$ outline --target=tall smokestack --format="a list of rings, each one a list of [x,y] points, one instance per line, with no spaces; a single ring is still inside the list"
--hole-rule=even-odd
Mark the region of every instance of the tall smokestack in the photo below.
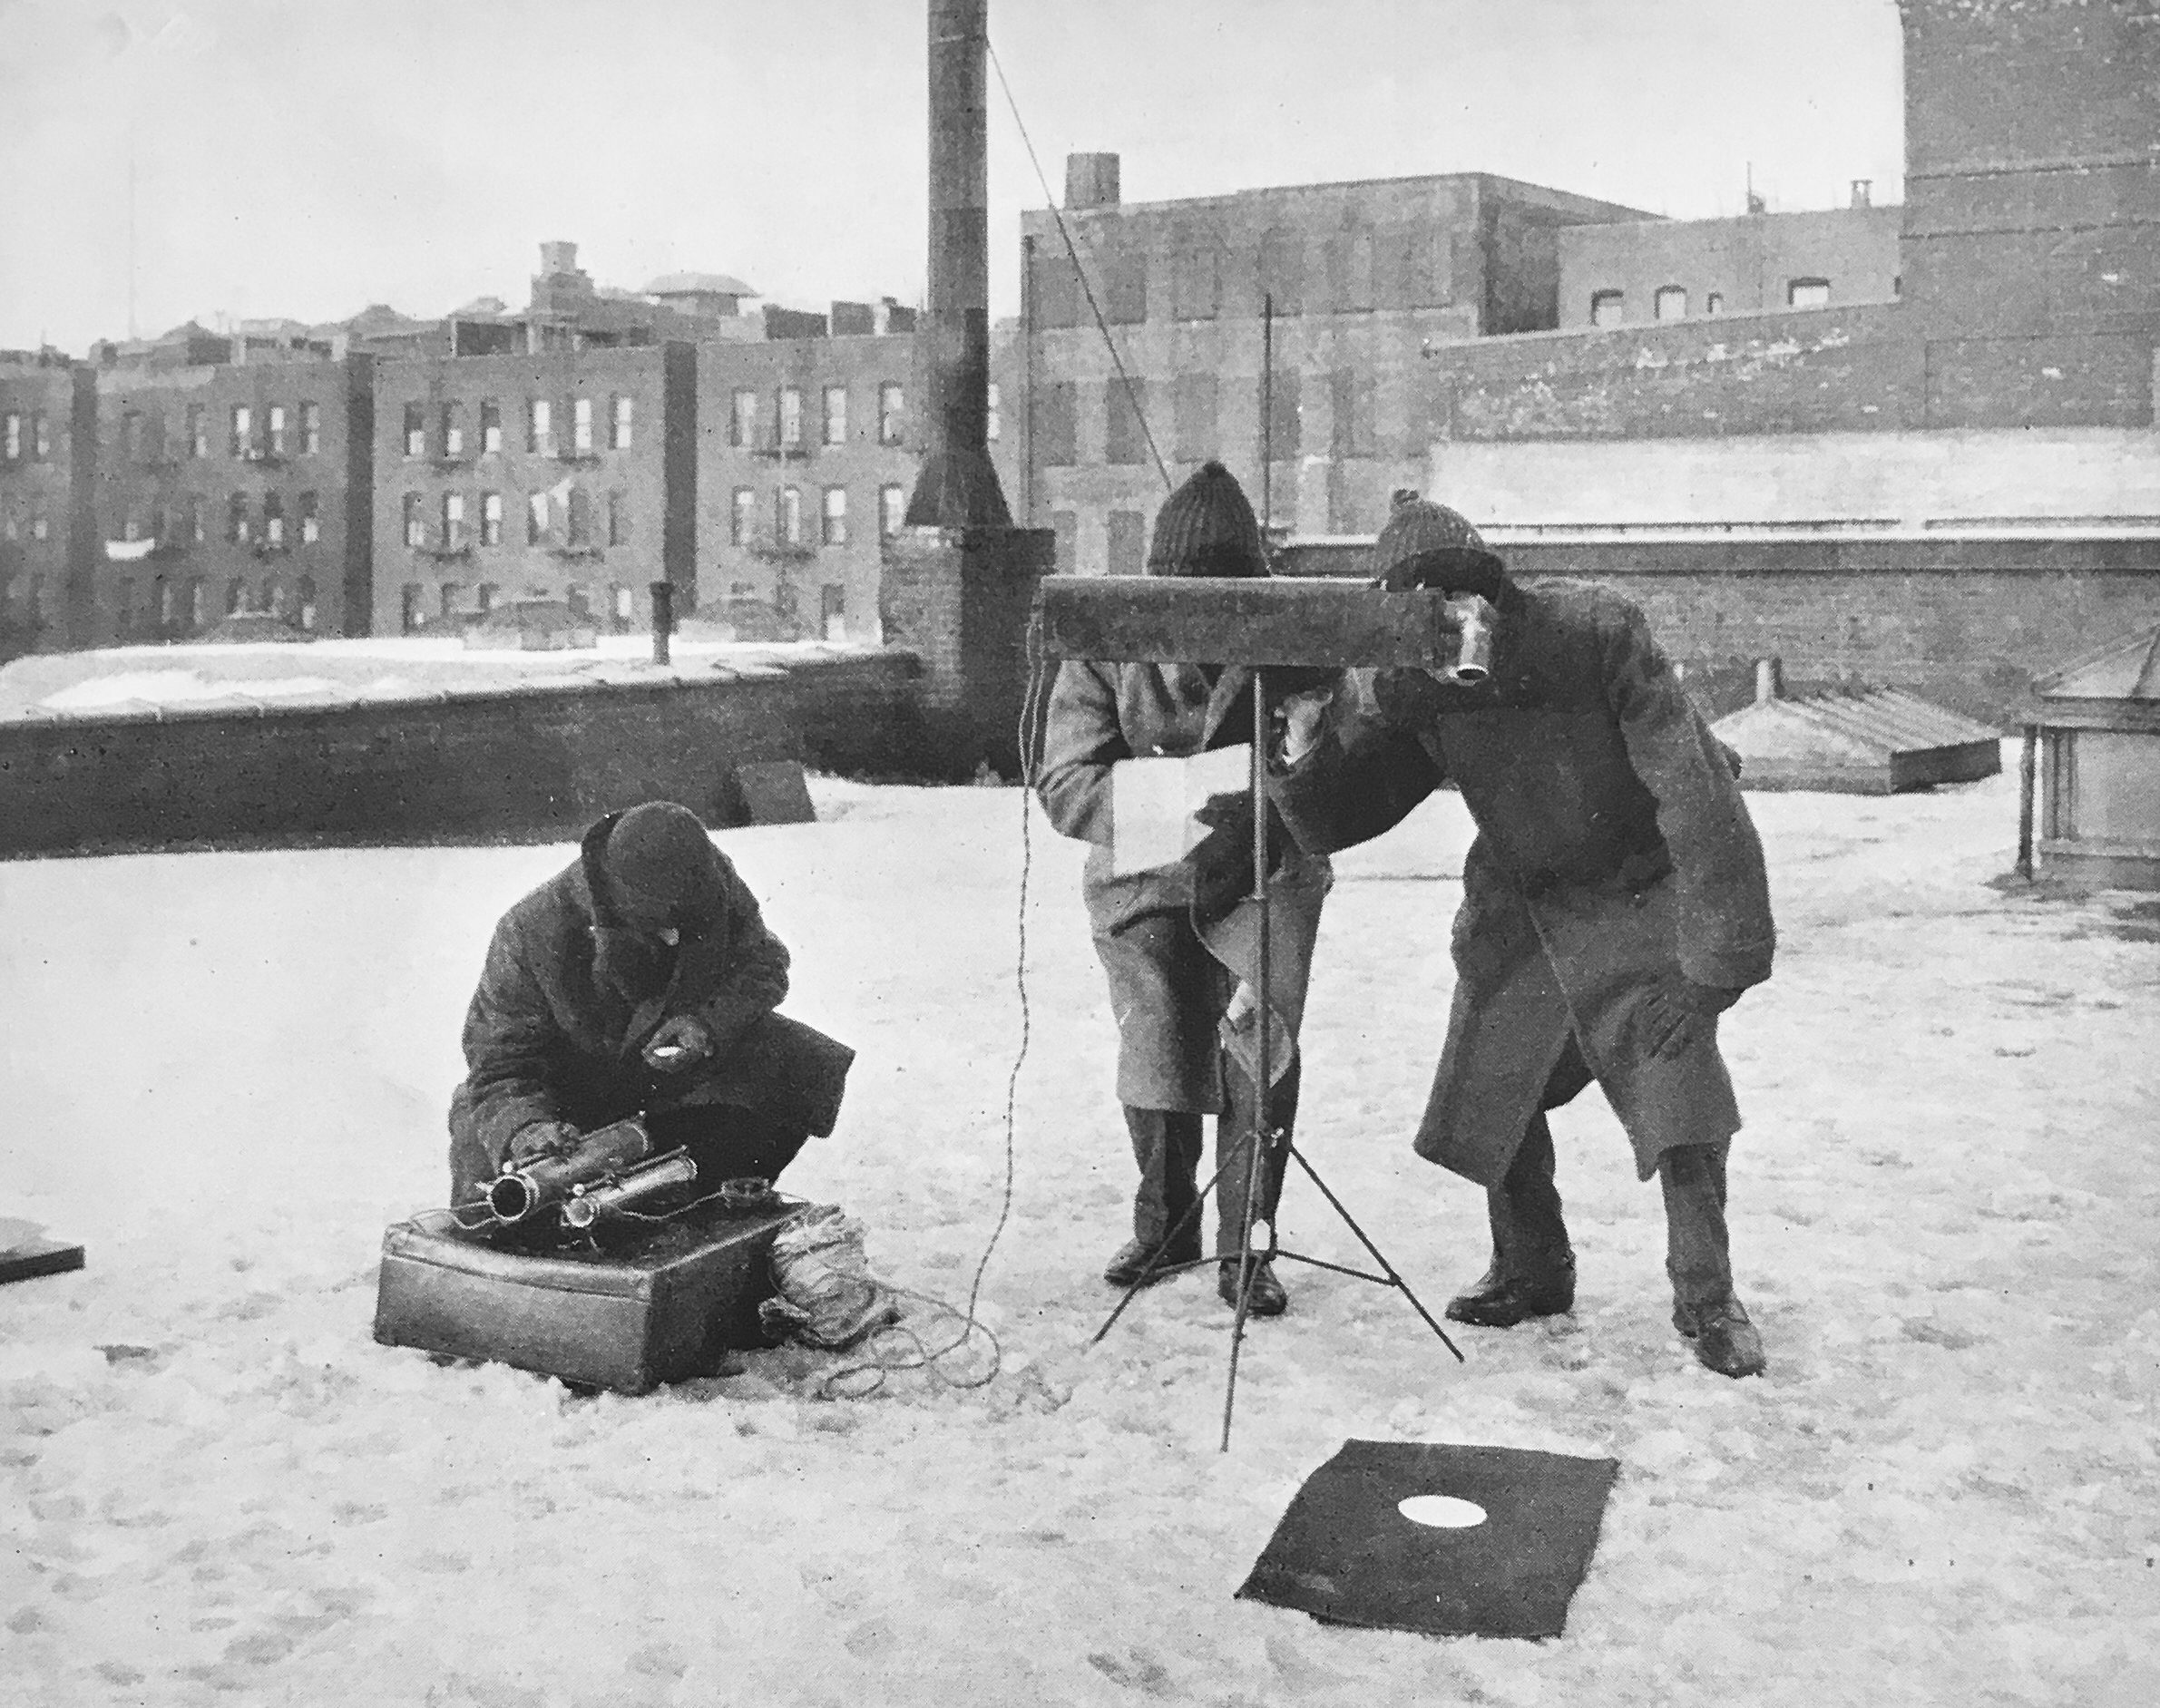
[[[916,332],[918,412],[924,458],[904,519],[909,526],[1011,526],[1010,512],[987,450],[989,331],[987,302],[987,170],[985,55],[987,0],[928,0],[929,216],[926,306]]]

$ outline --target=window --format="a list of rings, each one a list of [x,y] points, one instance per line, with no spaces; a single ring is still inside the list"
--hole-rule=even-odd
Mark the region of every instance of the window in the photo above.
[[[1669,285],[1657,289],[1653,299],[1654,318],[1658,321],[1678,320],[1686,317],[1687,311],[1687,291],[1684,287]]]
[[[140,517],[132,512],[125,519],[122,524],[122,539],[131,542],[139,540],[142,534],[142,526]]]
[[[823,442],[828,445],[840,445],[845,443],[847,435],[847,389],[844,386],[828,386],[824,389],[824,425]]]
[[[1275,462],[1296,459],[1300,452],[1302,418],[1300,370],[1294,366],[1277,368],[1272,378],[1272,411],[1267,418],[1267,454]],[[1270,388],[1262,386],[1262,399],[1266,398]]]
[[[187,624],[191,629],[200,629],[205,618],[205,587],[201,578],[192,578],[187,582],[185,604]]]
[[[894,537],[904,524],[905,503],[906,496],[904,488],[901,484],[888,483],[880,488],[880,524],[881,537],[888,539]]]
[[[407,634],[418,632],[425,627],[425,613],[421,603],[424,589],[420,583],[407,583],[401,588],[401,631]]]
[[[425,455],[425,406],[419,403],[408,403],[404,406],[403,444],[405,455],[410,459]]]
[[[260,609],[268,614],[283,615],[283,595],[281,584],[276,578],[266,578],[262,587]]]
[[[442,620],[446,623],[452,622],[456,616],[462,595],[462,586],[455,583],[445,583],[439,586],[439,610]]]
[[[318,620],[318,599],[315,581],[310,577],[301,577],[298,583],[298,593],[300,626],[304,631],[313,631]]]
[[[1616,289],[1593,291],[1590,306],[1590,324],[1594,327],[1609,327],[1623,324],[1625,319],[1625,292]]]
[[[878,436],[880,444],[897,445],[903,443],[904,432],[904,391],[900,384],[888,382],[880,385],[878,394]]]
[[[1788,281],[1788,306],[1797,308],[1827,307],[1830,301],[1831,285],[1827,278],[1794,278]]]
[[[403,496],[402,504],[404,538],[407,548],[417,548],[425,545],[425,526],[422,510],[421,495],[415,493],[407,493]]]
[[[566,600],[572,620],[581,623],[590,623],[591,620],[590,593],[584,586],[573,583],[566,589]]]
[[[464,530],[465,523],[464,494],[455,493],[445,493],[441,500],[441,543],[445,550],[456,550],[465,545]]]
[[[282,547],[285,542],[284,514],[282,495],[273,493],[265,495],[263,502],[264,536],[266,544],[272,547]]]
[[[1305,259],[1303,233],[1295,228],[1282,227],[1270,229],[1262,238],[1259,255],[1259,288],[1265,298],[1272,299],[1273,312],[1278,317],[1302,315]]]
[[[758,407],[758,393],[746,389],[737,389],[732,393],[729,444],[737,447],[753,447],[757,442],[757,429]]]
[[[188,501],[187,539],[193,543],[205,543],[208,537],[208,503],[201,495],[193,495]]]
[[[37,460],[46,460],[51,454],[51,443],[48,420],[44,413],[36,413],[33,418],[34,455]]]
[[[742,546],[749,543],[754,524],[755,494],[751,488],[737,487],[732,493],[729,529],[729,541],[732,545]]]
[[[550,501],[545,492],[530,494],[527,505],[527,528],[526,542],[529,546],[542,543],[546,540],[550,528]]]
[[[21,459],[24,442],[23,433],[24,418],[20,414],[9,413],[5,416],[5,458],[12,463]]]
[[[1718,292],[1713,291],[1706,294],[1705,301],[1705,311],[1706,315],[1715,316],[1722,312],[1724,305],[1723,295]]]
[[[320,525],[318,493],[311,491],[301,493],[298,501],[298,513],[301,543],[317,543],[320,538]]]
[[[626,493],[618,490],[609,493],[607,502],[607,544],[611,547],[627,545],[630,541],[630,508]]]
[[[1034,430],[1036,462],[1047,466],[1069,465],[1077,463],[1076,425],[1076,386],[1070,381],[1058,381],[1041,386],[1038,392]]]
[[[302,454],[312,455],[321,452],[321,416],[319,405],[313,402],[303,402],[299,406],[300,451]],[[312,611],[311,602],[305,610]]]
[[[1176,257],[1173,277],[1173,312],[1181,319],[1214,319],[1219,311],[1220,289],[1219,256],[1212,242],[1203,238]]]
[[[547,399],[530,399],[527,405],[527,452],[546,454],[552,453],[552,402]]]
[[[828,546],[846,545],[848,538],[845,488],[835,486],[826,488],[823,493],[822,542]]]
[[[985,431],[987,440],[993,443],[1000,440],[1002,433],[1000,386],[992,381],[987,387]]]
[[[821,587],[820,612],[822,636],[826,641],[842,642],[846,639],[845,621],[845,590],[844,585],[827,583]]]
[[[464,454],[464,435],[461,407],[455,403],[446,403],[440,407],[439,418],[441,454],[445,459],[459,457]]]
[[[187,436],[191,456],[200,459],[210,456],[210,439],[205,409],[200,405],[188,406],[186,419]]]
[[[251,526],[247,494],[235,493],[229,495],[228,509],[227,539],[231,542],[245,542],[249,539]]]
[[[578,454],[588,454],[593,449],[593,422],[591,399],[581,397],[573,401],[573,451]]]
[[[482,454],[499,454],[503,449],[502,423],[500,404],[494,400],[484,400],[480,405],[479,417]]]
[[[1105,320],[1109,324],[1139,324],[1147,319],[1147,258],[1144,249],[1116,249],[1101,260]]]
[[[797,387],[781,387],[777,398],[777,443],[786,448],[799,445],[802,438],[802,393]]]
[[[246,593],[244,581],[235,579],[228,581],[224,600],[225,615],[236,614],[244,609]]]
[[[139,463],[142,459],[142,418],[139,412],[129,411],[122,415],[121,445],[121,461],[128,463]]]
[[[481,583],[476,590],[475,609],[482,615],[488,613],[493,608],[498,590],[497,585],[493,583]]]
[[[1144,414],[1147,401],[1145,379],[1125,380],[1114,378],[1106,385],[1106,420],[1105,448],[1106,461],[1113,464],[1133,464],[1147,461]]]
[[[33,539],[38,541],[48,540],[50,532],[49,520],[44,510],[34,510],[31,514],[30,532]]]
[[[249,405],[233,405],[230,415],[230,454],[235,459],[243,459],[249,455],[251,446],[251,413]]]
[[[1051,512],[1050,521],[1054,541],[1054,566],[1056,573],[1077,573],[1078,516],[1076,512],[1070,510],[1058,510]]]
[[[582,489],[573,487],[569,493],[566,506],[566,544],[572,549],[583,549],[591,544],[591,503],[589,495]]]
[[[616,623],[619,628],[626,629],[633,623],[635,616],[634,596],[630,586],[616,585],[611,588],[611,607]]]
[[[1038,249],[1030,278],[1027,310],[1034,326],[1045,327],[1069,327],[1080,324],[1081,292],[1072,264],[1063,249]]]
[[[612,449],[620,451],[631,449],[632,444],[633,398],[626,396],[615,396],[611,402],[611,444]]]
[[[503,544],[504,512],[503,493],[496,492],[486,492],[482,494],[482,526],[481,545],[488,547],[498,547]]]
[[[1180,462],[1204,462],[1219,454],[1217,418],[1218,407],[1218,380],[1213,372],[1178,375],[1173,383],[1174,454]]]
[[[280,405],[271,405],[268,411],[268,450],[271,455],[283,456],[287,449],[287,418],[285,407]]]
[[[1145,569],[1145,518],[1140,512],[1119,510],[1110,512],[1108,520],[1108,573],[1114,575],[1141,575]]]
[[[776,496],[776,539],[777,542],[791,546],[800,545],[802,542],[801,494],[798,488],[790,485],[779,489]]]
[[[132,633],[135,625],[135,581],[131,578],[122,578],[116,585],[116,633],[124,638]]]
[[[1336,458],[1368,457],[1379,454],[1376,432],[1376,383],[1370,377],[1351,370],[1338,370],[1329,375],[1332,425],[1332,452]],[[1346,527],[1335,532],[1350,532]]]

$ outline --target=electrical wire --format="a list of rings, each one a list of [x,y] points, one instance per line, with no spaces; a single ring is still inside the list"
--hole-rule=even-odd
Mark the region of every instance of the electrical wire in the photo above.
[[[986,34],[983,40],[986,54],[996,73],[1022,142],[1099,330],[1109,352],[1125,396],[1135,415],[1167,492],[1176,485],[1158,448],[1138,391],[1114,340],[1068,225],[1041,166],[1001,62]]]

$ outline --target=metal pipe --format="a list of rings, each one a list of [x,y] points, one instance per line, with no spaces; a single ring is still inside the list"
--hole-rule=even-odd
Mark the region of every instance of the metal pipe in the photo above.
[[[1444,609],[1448,619],[1451,619],[1459,633],[1458,656],[1449,673],[1455,681],[1467,685],[1483,684],[1491,673],[1495,610],[1486,600],[1477,594],[1461,594],[1448,598]]]
[[[2034,874],[2034,824],[2038,760],[2037,756],[2038,727],[2028,722],[2023,726],[2019,771],[2019,805],[2018,835],[2016,874],[2020,878],[2030,882]]]
[[[1261,514],[1264,545],[1268,529],[1272,524],[1272,483],[1273,368],[1272,338],[1273,317],[1272,294],[1265,294],[1263,301],[1263,367],[1261,395],[1262,510]]]
[[[649,583],[652,643],[652,660],[656,665],[666,666],[671,662],[670,637],[673,630],[672,583],[663,580]]]
[[[697,1164],[684,1152],[676,1152],[642,1166],[612,1182],[576,1193],[562,1208],[562,1220],[567,1227],[586,1230],[604,1215],[624,1211],[669,1189],[694,1183],[698,1176]]]

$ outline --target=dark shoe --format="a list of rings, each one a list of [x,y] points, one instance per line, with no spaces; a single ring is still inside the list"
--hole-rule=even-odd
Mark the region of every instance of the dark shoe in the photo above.
[[[1696,1307],[1676,1304],[1673,1323],[1683,1336],[1692,1341],[1698,1362],[1715,1372],[1735,1379],[1763,1373],[1766,1362],[1760,1336],[1737,1298],[1713,1306]]]
[[[1250,1271],[1246,1294],[1247,1316],[1275,1317],[1285,1313],[1288,1304],[1287,1293],[1275,1275],[1270,1263],[1259,1262]],[[1239,1293],[1239,1262],[1233,1260],[1218,1264],[1218,1293],[1225,1303],[1236,1307]]]
[[[1196,1262],[1201,1255],[1197,1240],[1177,1242],[1158,1257],[1155,1244],[1134,1239],[1121,1246],[1103,1271],[1104,1281],[1116,1287],[1129,1288],[1139,1282],[1150,1286],[1171,1277],[1174,1265]],[[1153,1272],[1149,1272],[1150,1258],[1156,1263]]]
[[[1444,1313],[1448,1319],[1474,1325],[1507,1328],[1531,1318],[1569,1313],[1573,1307],[1575,1291],[1575,1265],[1570,1262],[1528,1277],[1502,1278],[1496,1263],[1473,1289],[1451,1300]]]

